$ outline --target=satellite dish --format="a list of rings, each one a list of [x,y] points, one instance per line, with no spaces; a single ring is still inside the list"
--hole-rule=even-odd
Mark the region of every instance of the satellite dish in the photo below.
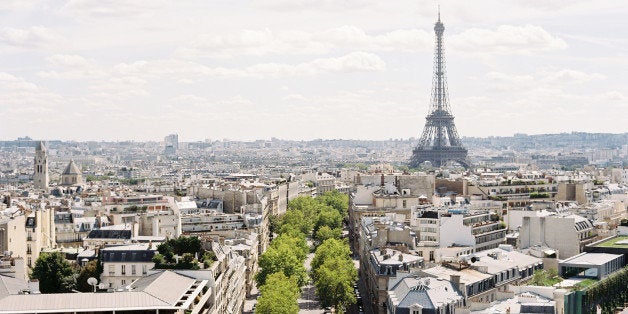
[[[107,284],[103,282],[102,281],[99,285],[98,283],[98,288],[101,289],[105,289],[107,288]]]
[[[90,285],[94,286],[98,284],[98,280],[96,278],[92,277],[91,277],[87,279],[87,283]]]

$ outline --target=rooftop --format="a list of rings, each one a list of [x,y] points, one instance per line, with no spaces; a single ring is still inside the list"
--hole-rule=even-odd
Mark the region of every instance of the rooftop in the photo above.
[[[628,236],[617,236],[600,243],[595,246],[604,247],[623,248],[628,249]]]
[[[197,287],[190,293],[190,289],[196,284],[204,285],[207,281],[206,276],[203,271],[196,273],[191,272],[179,273],[171,271],[162,271],[139,279],[130,286],[131,291],[108,293],[74,293],[10,295],[3,298],[0,295],[0,313],[52,313],[75,312],[110,311],[141,310],[174,309],[186,308],[200,291]],[[188,300],[180,306],[182,300]],[[189,294],[188,298],[184,297]]]
[[[559,262],[562,263],[588,265],[602,265],[607,263],[615,259],[623,257],[622,255],[603,253],[583,253],[561,261]]]

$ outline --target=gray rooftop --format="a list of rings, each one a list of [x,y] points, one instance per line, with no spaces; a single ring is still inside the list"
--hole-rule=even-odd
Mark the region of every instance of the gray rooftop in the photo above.
[[[591,265],[602,265],[607,263],[618,258],[622,258],[622,255],[603,253],[582,253],[573,257],[560,261],[561,264],[570,264]]]

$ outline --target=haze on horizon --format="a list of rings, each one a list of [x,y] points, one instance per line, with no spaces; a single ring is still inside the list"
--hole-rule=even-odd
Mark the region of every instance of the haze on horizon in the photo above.
[[[379,139],[419,137],[429,108],[434,42],[433,26],[439,1],[281,0],[223,1],[125,0],[5,0],[0,3],[0,141],[27,135],[37,139],[88,140],[160,140],[167,134],[178,133],[181,141],[228,138],[234,140],[271,139]],[[628,4],[621,1],[493,1],[448,1],[440,3],[442,20],[445,25],[445,52],[451,105],[459,135],[480,137],[569,132],[574,131],[616,133],[628,132],[628,21]]]

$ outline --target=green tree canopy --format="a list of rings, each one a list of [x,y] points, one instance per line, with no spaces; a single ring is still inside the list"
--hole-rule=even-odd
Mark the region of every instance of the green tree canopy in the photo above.
[[[296,210],[302,212],[307,222],[313,227],[314,221],[319,211],[320,203],[313,198],[309,197],[305,197],[301,196],[303,197],[298,197],[292,200],[288,204],[288,212]],[[304,233],[309,234],[309,231]]]
[[[323,226],[327,226],[332,229],[342,228],[342,218],[341,214],[330,206],[323,205],[320,210],[314,228],[314,234]]]
[[[321,243],[328,239],[340,239],[342,236],[342,229],[338,228],[332,229],[330,227],[326,226],[321,226],[323,227],[319,228],[315,235],[315,239],[320,243]]]
[[[60,293],[69,292],[75,288],[77,275],[76,271],[72,266],[65,258],[63,254],[58,252],[51,253],[41,253],[35,264],[31,277],[39,280],[40,293]]]
[[[326,240],[320,245],[316,249],[314,257],[311,263],[312,269],[315,270],[321,266],[326,260],[335,257],[339,257],[345,259],[351,260],[351,253],[350,249],[348,245],[345,241],[331,238]]]
[[[271,274],[278,272],[282,272],[287,277],[292,277],[296,279],[299,286],[302,286],[307,281],[307,274],[303,264],[303,259],[299,258],[300,249],[294,247],[287,243],[285,243],[278,245],[271,245],[259,258],[259,271],[255,276],[258,286],[266,284],[267,277]]]
[[[286,246],[292,248],[299,260],[303,262],[308,254],[309,250],[305,237],[301,232],[296,234],[282,234],[273,240],[270,247],[278,248],[282,246]]]
[[[266,284],[260,287],[261,296],[259,297],[256,309],[256,313],[261,314],[294,314],[298,313],[299,309],[297,300],[300,294],[300,290],[296,279],[287,277],[281,272],[277,272],[269,275],[266,280]]]
[[[341,193],[336,190],[326,192],[321,196],[317,197],[317,200],[323,204],[330,206],[335,209],[340,213],[341,217],[347,216],[348,212],[348,207],[349,199],[348,195]]]
[[[356,299],[353,289],[353,285],[357,278],[357,272],[351,259],[348,259],[338,256],[330,258],[327,258],[322,265],[315,270],[315,283],[316,291],[320,301],[323,306],[333,306],[338,311],[344,311],[348,305],[355,303]]]
[[[293,230],[297,230],[304,234],[310,234],[313,225],[310,219],[306,218],[303,212],[299,210],[288,210],[281,218],[281,225],[279,229],[279,233],[287,233]]]
[[[93,292],[93,286],[92,286],[86,282],[91,277],[99,279],[100,275],[102,272],[102,268],[98,260],[92,260],[87,263],[81,270],[77,278],[77,282],[76,289],[82,292]]]

